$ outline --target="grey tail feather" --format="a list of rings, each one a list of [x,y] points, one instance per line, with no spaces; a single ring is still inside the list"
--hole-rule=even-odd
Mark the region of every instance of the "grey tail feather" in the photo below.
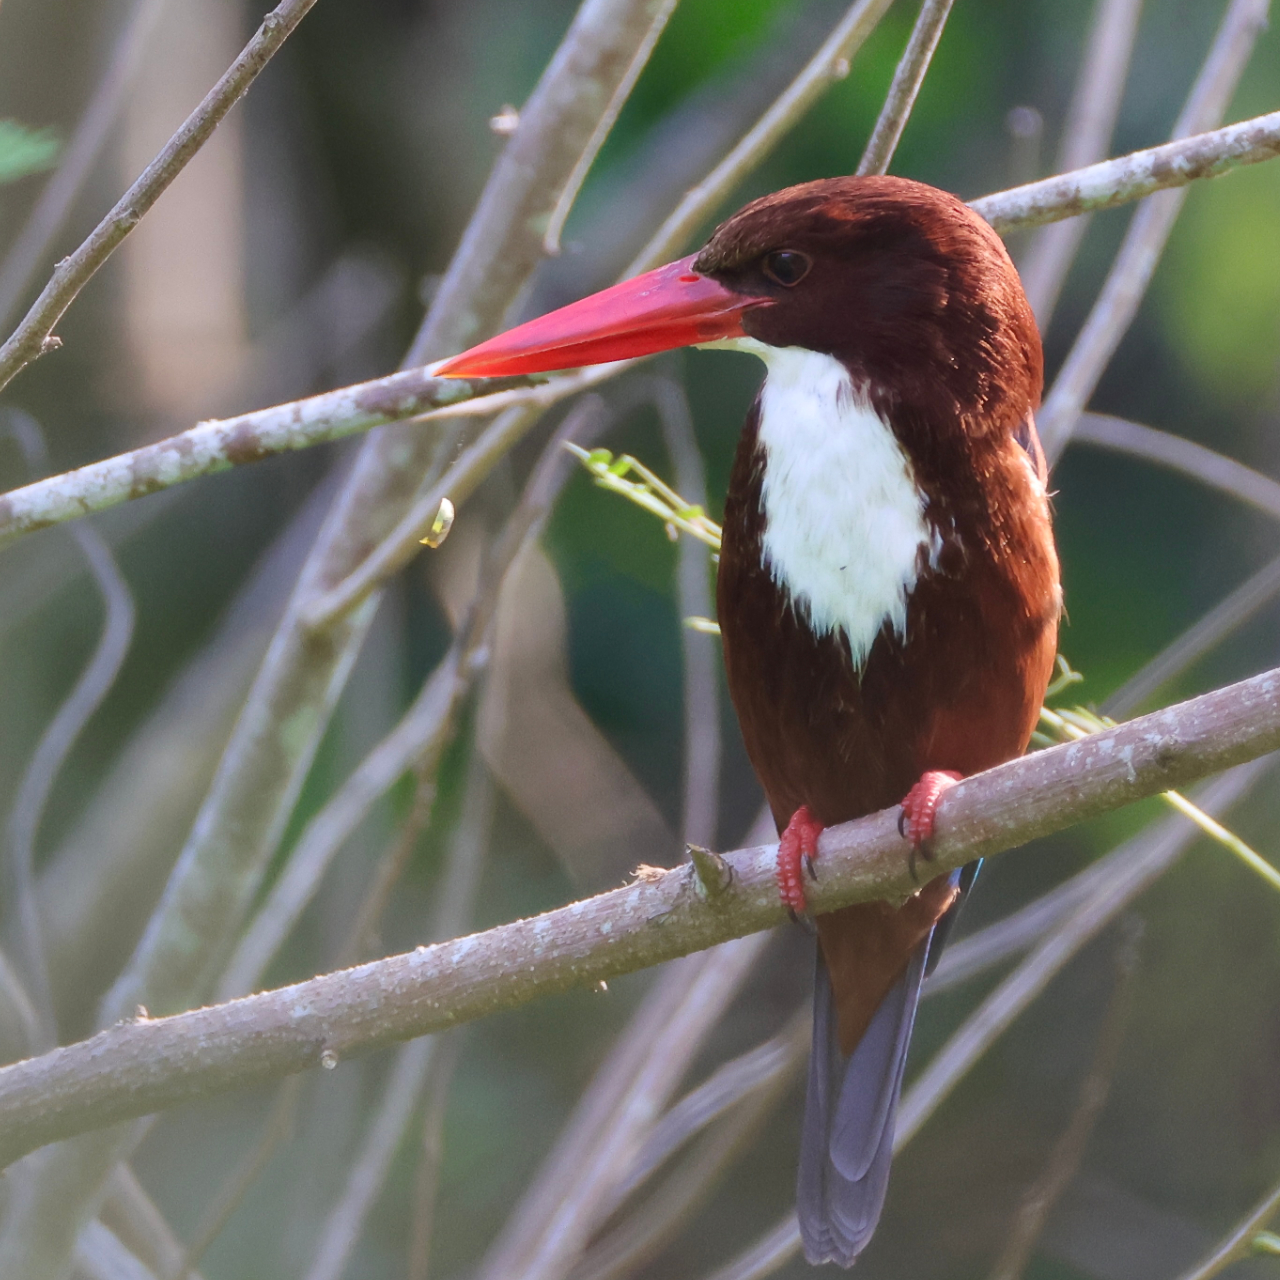
[[[851,1267],[874,1233],[886,1195],[892,1152],[895,1113],[928,949],[927,939],[915,950],[906,971],[883,1000],[853,1054],[846,1058],[839,1049],[834,1005],[829,978],[819,954],[816,977],[813,1039],[800,1152],[797,1209],[805,1255],[809,1263],[835,1262],[842,1267]]]
[[[910,1039],[927,964],[932,968],[960,905],[959,900],[913,953],[905,971],[885,997],[851,1056],[840,1052],[831,984],[819,950],[815,983],[813,1037],[800,1152],[797,1209],[805,1256],[811,1264],[832,1262],[850,1268],[872,1237],[884,1204],[892,1156],[895,1119]],[[977,863],[953,874],[964,895],[977,873]]]

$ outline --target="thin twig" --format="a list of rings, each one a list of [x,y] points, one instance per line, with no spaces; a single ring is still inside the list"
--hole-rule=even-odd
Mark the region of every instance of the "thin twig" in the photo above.
[[[602,1218],[613,1188],[623,1176],[707,1035],[718,1022],[766,946],[768,936],[763,934],[727,943],[705,957],[692,957],[681,966],[681,999],[647,1047],[647,1054],[603,1131],[598,1133],[588,1158],[579,1166],[568,1194],[562,1197],[518,1269],[511,1273],[512,1280],[551,1280],[577,1261]],[[491,1265],[480,1273],[483,1277],[500,1274]]]
[[[1102,159],[1107,154],[1126,84],[1142,0],[1097,0],[1086,48],[1063,131],[1056,167],[1058,173],[1081,168]],[[1065,278],[1075,257],[1090,220],[1087,215],[1040,229],[1019,266],[1024,288],[1042,332],[1047,331]]]
[[[571,1280],[611,1280],[632,1274],[654,1257],[702,1205],[739,1154],[746,1148],[804,1068],[806,1045],[784,1058],[782,1068],[772,1073],[697,1140],[689,1154],[635,1210],[593,1244],[569,1274]]]
[[[638,1153],[626,1178],[617,1186],[606,1209],[610,1215],[688,1141],[739,1104],[746,1097],[772,1085],[806,1060],[811,1038],[811,1015],[807,1007],[801,1009],[781,1032],[721,1066],[700,1085],[683,1096],[663,1115]]]
[[[650,6],[651,17],[649,29],[635,46],[630,63],[614,85],[611,99],[601,114],[589,139],[582,145],[578,158],[546,221],[542,247],[546,254],[554,256],[561,252],[561,236],[565,223],[589,171],[647,61],[675,6],[677,0],[658,0]]]
[[[37,1037],[30,1050],[40,1052],[57,1044],[57,1026],[52,997],[44,932],[35,881],[35,844],[51,791],[76,741],[114,683],[131,643],[135,617],[132,595],[104,539],[91,524],[78,524],[70,531],[88,565],[104,606],[103,629],[92,655],[42,735],[20,781],[6,825],[6,841],[14,885],[26,977],[25,989],[37,1018]],[[31,415],[10,410],[8,431],[20,442],[29,467],[42,470],[47,456],[41,430]]]
[[[405,1280],[427,1280],[436,1213],[441,1168],[444,1156],[444,1127],[451,1084],[461,1049],[463,1033],[459,1031],[443,1036],[425,1090],[421,1138],[413,1189],[413,1212]]]
[[[421,370],[407,381],[402,373],[220,422],[203,424],[169,439],[0,496],[0,546],[31,530],[66,521],[243,463],[349,436],[378,424],[416,417],[433,420],[443,416],[486,415],[523,405],[543,411],[568,397],[619,375],[636,362],[624,361],[551,378],[542,385],[504,391],[500,388],[528,380],[431,380]],[[1109,208],[1280,155],[1280,111],[1181,141],[1134,153],[1087,168],[977,199],[970,204],[1002,233],[1075,217],[1092,210]],[[354,402],[349,415],[338,411],[340,402],[355,391],[365,392],[375,403],[375,414]],[[399,407],[406,388],[416,388],[422,400]],[[224,438],[233,428],[243,431],[229,446]],[[286,429],[299,414],[302,418],[295,433]]]
[[[222,1231],[250,1189],[265,1169],[279,1146],[288,1141],[293,1132],[302,1081],[302,1077],[293,1077],[281,1083],[266,1119],[257,1131],[257,1140],[220,1186],[206,1205],[188,1244],[177,1265],[160,1274],[159,1280],[187,1280],[212,1243]]]
[[[453,645],[394,728],[370,751],[339,789],[309,821],[283,870],[225,968],[217,988],[219,999],[228,999],[256,989],[266,968],[311,899],[332,860],[369,811],[372,805],[412,767],[422,776],[432,774],[454,730],[459,709],[489,659],[488,632],[506,574],[523,544],[536,532],[572,468],[561,446],[576,436],[589,440],[606,424],[599,402],[592,400],[575,407],[555,433],[529,479],[524,494],[488,556],[479,594]]]
[[[109,1181],[107,1198],[103,1206],[101,1221],[153,1274],[156,1280],[164,1280],[180,1265],[186,1250],[129,1165],[122,1163],[117,1165]],[[189,1267],[180,1274],[193,1280],[200,1280],[200,1273]]]
[[[882,17],[892,0],[856,0],[803,70],[721,162],[695,186],[691,188],[627,268],[623,276],[633,276],[662,263],[679,252],[691,236],[754,167],[775,147],[830,85],[848,74],[850,61]]]
[[[85,1041],[0,1069],[0,1161],[7,1163],[46,1143],[231,1088],[242,1087],[313,1067],[326,1055],[345,1056],[448,1028],[546,994],[600,981],[765,928],[784,919],[775,880],[776,848],[768,846],[730,855],[734,882],[716,903],[705,904],[693,889],[688,865],[531,919],[233,1002],[166,1018],[125,1021]],[[1077,741],[1038,752],[957,783],[938,806],[934,867],[939,873],[1280,748],[1280,669]],[[903,1102],[902,1133],[912,1132],[952,1086],[954,1060],[971,1059],[1012,1018],[1014,1009],[1113,914],[1121,893],[1082,908],[1022,966],[1014,990],[1003,986]],[[825,832],[820,848],[825,875],[811,888],[813,910],[823,913],[855,901],[907,896],[914,888],[894,809]]]
[[[648,1089],[652,1074],[649,1064],[656,1059],[660,1070],[663,1060],[672,1053],[688,1061],[725,1007],[724,1001],[706,999],[708,973],[724,994],[728,987],[741,986],[751,966],[726,962],[734,957],[750,959],[749,950],[736,949],[727,956],[711,951],[671,964],[658,975],[583,1094],[556,1142],[497,1238],[491,1244],[476,1274],[482,1279],[503,1280],[525,1265],[547,1234],[549,1224],[565,1203],[585,1194],[602,1204],[610,1202],[582,1178],[620,1119],[634,1129],[637,1142],[646,1140],[643,1126],[636,1124],[635,1097]],[[748,836],[748,842],[773,835],[772,819],[764,808]],[[692,991],[697,994],[696,1007],[702,1011],[701,1023],[678,1017]],[[616,1178],[622,1182],[628,1174],[627,1161],[619,1160]],[[679,1020],[681,1034],[690,1033],[694,1040],[676,1038],[670,1029]]]
[[[349,576],[310,602],[304,618],[308,626],[318,631],[351,610],[421,552],[421,546],[446,498],[458,509],[471,495],[495,465],[540,420],[542,405],[515,405],[499,415],[463,451],[437,483],[431,486]]]
[[[72,206],[97,159],[141,65],[141,55],[168,0],[136,0],[112,48],[104,73],[84,110],[58,164],[0,266],[0,329],[6,328],[17,305],[61,231]]]
[[[687,844],[714,846],[718,825],[721,751],[718,647],[712,638],[682,626],[684,745],[685,754],[683,836]],[[676,485],[687,501],[704,509],[707,505],[705,471],[694,430],[692,416],[683,388],[673,379],[657,378],[651,385],[666,448],[674,469]],[[708,547],[694,538],[679,540],[677,568],[677,600],[681,618],[712,616],[711,569]]]
[[[1254,1239],[1280,1210],[1280,1184],[1276,1184],[1205,1260],[1180,1276],[1178,1280],[1210,1280],[1235,1262],[1245,1258],[1251,1253]]]
[[[1163,190],[1183,187],[1194,181],[1220,176],[1238,167],[1270,160],[1280,155],[1280,110],[1209,132],[1095,164],[1083,169],[1031,183],[970,201],[971,206],[1003,234],[1122,205]]]
[[[385,1182],[392,1161],[403,1140],[441,1048],[440,1036],[418,1039],[399,1050],[377,1108],[349,1172],[343,1192],[329,1213],[308,1272],[306,1280],[340,1280],[372,1207]],[[434,940],[452,937],[463,931],[473,915],[483,866],[489,847],[496,797],[493,781],[479,751],[472,751],[462,812],[451,846],[445,883],[440,892],[429,935]]]
[[[1180,436],[1110,415],[1087,412],[1082,414],[1071,440],[1128,454],[1170,469],[1218,490],[1254,507],[1275,519],[1280,519],[1280,483],[1234,459]]]
[[[52,330],[78,294],[203,145],[314,4],[316,0],[281,0],[226,72],[97,227],[73,253],[59,263],[46,287],[11,337],[0,348],[0,388],[4,387],[23,367],[60,345]]]
[[[1103,703],[1103,712],[1114,717],[1129,714],[1234,632],[1280,593],[1280,556],[1259,570],[1163,649]]]
[[[859,175],[886,173],[913,107],[954,0],[924,0],[905,50],[898,64],[887,96],[857,169]]]
[[[0,495],[0,546],[24,534],[130,501],[187,481],[287,452],[337,440],[378,426],[422,416],[427,412],[497,389],[495,379],[481,383],[433,378],[421,370],[411,370],[227,419],[208,421],[161,441]],[[505,380],[508,385],[528,386],[528,378]]]
[[[1043,1171],[1024,1196],[1007,1243],[992,1272],[992,1280],[1020,1280],[1049,1215],[1078,1170],[1089,1138],[1106,1102],[1129,1015],[1133,983],[1137,967],[1141,923],[1134,918],[1117,948],[1115,981],[1089,1069],[1080,1090],[1078,1101],[1068,1126],[1055,1145]]]
[[[731,1262],[707,1276],[704,1280],[756,1280],[774,1273],[796,1256],[800,1248],[799,1228],[794,1211],[785,1214],[782,1220]]]
[[[1051,462],[1061,453],[1095,387],[1137,311],[1186,196],[1186,190],[1163,192],[1146,201],[1135,213],[1101,291],[1037,418],[1044,449]],[[1173,129],[1173,139],[1184,138],[1216,126],[1224,115],[1259,35],[1265,28],[1270,0],[1232,0],[1201,70]]]
[[[430,762],[421,762],[416,772],[414,794],[408,811],[384,854],[375,867],[372,879],[358,908],[343,949],[336,959],[340,968],[356,963],[367,957],[392,893],[408,865],[429,823],[437,792],[435,769],[423,766]]]
[[[620,107],[619,91],[634,81],[672,7],[652,0],[585,0],[520,115],[520,122],[495,169],[406,359],[408,365],[424,364],[465,348],[493,331],[546,252],[544,236],[553,216],[563,222],[574,191]]]
[[[1105,860],[1106,871],[1090,878],[1090,892],[1069,915],[1044,922],[1035,939],[1040,945],[1007,980],[966,1020],[923,1071],[901,1102],[894,1145],[895,1154],[906,1146],[945,1097],[968,1072],[1003,1031],[1028,1006],[1066,961],[1179,858],[1197,833],[1193,824],[1173,817],[1134,838]],[[800,1251],[799,1227],[793,1210],[742,1254],[705,1280],[757,1280],[773,1273]],[[1234,803],[1276,762],[1261,758],[1236,769],[1206,786],[1203,801],[1210,808]]]

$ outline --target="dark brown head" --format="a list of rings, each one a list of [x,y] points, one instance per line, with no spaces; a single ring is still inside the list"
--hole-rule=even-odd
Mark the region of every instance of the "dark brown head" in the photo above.
[[[775,193],[749,204],[718,228],[702,252],[639,276],[498,336],[438,366],[437,373],[462,377],[523,373],[601,363],[682,346],[729,343],[749,337],[773,347],[799,347],[834,356],[890,415],[959,422],[970,435],[1014,430],[1038,402],[1042,380],[1041,346],[1033,317],[1010,259],[991,227],[954,196],[920,183],[892,177],[852,177],[815,181]]]
[[[1039,334],[1014,267],[993,228],[954,196],[927,185],[896,177],[851,177],[814,181],[753,201],[720,226],[693,262],[693,269],[739,294],[771,301],[742,311],[742,328],[748,336],[774,347],[801,347],[837,357],[856,380],[906,406],[939,408],[1007,426],[1038,404],[1043,379]]]

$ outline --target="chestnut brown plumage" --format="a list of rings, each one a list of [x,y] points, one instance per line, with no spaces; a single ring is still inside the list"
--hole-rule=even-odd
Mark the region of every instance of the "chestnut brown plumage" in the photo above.
[[[726,501],[717,600],[728,682],[746,747],[784,838],[779,882],[794,905],[804,900],[798,859],[820,829],[906,801],[911,829],[926,850],[933,808],[946,777],[972,774],[1020,754],[1028,742],[1052,668],[1061,600],[1042,457],[1033,422],[1043,380],[1039,336],[1015,270],[994,231],[959,200],[934,188],[895,177],[815,181],[756,200],[719,227],[701,253],[522,327],[445,364],[444,374],[505,373],[611,359],[697,342],[744,347],[761,355],[772,370],[740,438]],[[969,878],[935,879],[905,904],[866,903],[821,916],[814,1045],[802,1148],[798,1206],[807,1256],[850,1265],[871,1236],[885,1195],[896,1105],[919,986]],[[860,531],[865,545],[844,545],[844,530]]]

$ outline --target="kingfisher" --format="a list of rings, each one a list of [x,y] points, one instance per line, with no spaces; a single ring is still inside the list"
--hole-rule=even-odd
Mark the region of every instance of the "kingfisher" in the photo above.
[[[806,911],[805,877],[817,874],[822,829],[898,804],[906,856],[926,867],[937,805],[954,781],[1019,756],[1028,744],[1054,665],[1062,600],[1042,447],[1033,422],[1043,384],[1042,344],[1016,269],[992,227],[954,195],[902,177],[866,176],[811,181],[754,200],[719,226],[701,250],[508,331],[436,367],[441,376],[501,376],[579,367],[689,346],[728,348],[758,356],[767,371],[740,436],[726,497],[716,596],[727,682],[747,751],[779,828],[778,891],[793,914]],[[974,864],[925,882],[905,903],[864,902],[819,915],[812,1043],[797,1181],[797,1216],[807,1260],[851,1266],[873,1235],[888,1185],[896,1111],[919,993],[977,870]]]

